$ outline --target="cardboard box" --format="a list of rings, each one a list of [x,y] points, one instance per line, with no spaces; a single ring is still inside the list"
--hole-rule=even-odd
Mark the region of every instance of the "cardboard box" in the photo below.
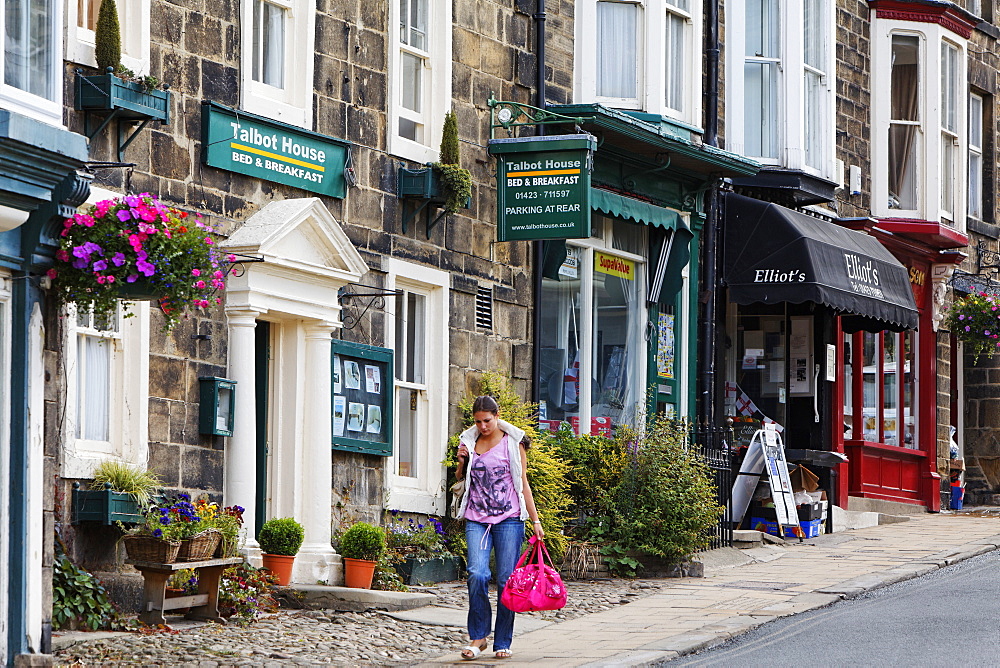
[[[965,471],[966,469],[964,459],[950,459],[950,469],[954,471]]]

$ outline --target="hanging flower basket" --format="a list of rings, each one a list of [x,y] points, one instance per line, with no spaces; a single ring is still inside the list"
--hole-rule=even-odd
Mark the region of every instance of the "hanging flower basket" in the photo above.
[[[994,295],[983,292],[973,292],[955,300],[947,314],[946,321],[950,331],[972,351],[974,364],[984,352],[988,358],[992,358],[994,353],[1000,348],[1000,295]]]
[[[152,195],[145,193],[98,202],[87,211],[65,221],[55,265],[48,273],[60,298],[84,310],[92,310],[97,319],[109,319],[115,314],[119,300],[168,300],[171,309],[163,309],[166,329],[171,329],[188,309],[206,309],[223,301],[218,293],[225,288],[224,261],[233,259],[216,251],[214,231],[201,218],[165,205]]]

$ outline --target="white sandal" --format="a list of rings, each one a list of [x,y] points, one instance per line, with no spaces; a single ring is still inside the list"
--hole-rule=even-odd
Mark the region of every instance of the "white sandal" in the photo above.
[[[512,657],[512,651],[508,648],[503,649],[495,651],[495,659],[508,659]]]
[[[485,650],[487,643],[484,643],[480,646],[473,645],[471,644],[463,648],[460,655],[463,660],[473,660],[479,657],[481,653]],[[472,656],[465,656],[466,651],[471,652]]]

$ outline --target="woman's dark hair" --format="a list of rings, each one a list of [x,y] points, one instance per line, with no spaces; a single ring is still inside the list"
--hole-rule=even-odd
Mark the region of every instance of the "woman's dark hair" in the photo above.
[[[487,395],[477,396],[473,403],[472,412],[474,414],[478,412],[489,412],[495,415],[497,415],[499,411],[499,406],[496,400],[491,396]]]

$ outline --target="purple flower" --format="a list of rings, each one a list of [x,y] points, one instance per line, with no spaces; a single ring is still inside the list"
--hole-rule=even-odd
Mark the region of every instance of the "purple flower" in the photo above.
[[[122,266],[126,261],[125,255],[119,251],[113,256],[111,260],[113,264],[117,267]]]
[[[140,198],[135,196],[130,195],[125,197],[124,200],[126,204],[131,207],[136,207],[143,203]]]
[[[148,262],[144,260],[138,260],[136,263],[136,267],[143,275],[147,277],[151,276],[156,273],[155,266]]]
[[[73,262],[72,266],[78,269],[82,269],[88,266],[89,262],[87,258],[79,258]]]
[[[122,209],[117,212],[117,216],[120,222],[126,222],[133,217],[132,211],[128,209]]]
[[[153,536],[158,538],[162,537],[162,531],[161,529],[157,529],[152,532]]]
[[[107,262],[102,259],[93,263],[93,270],[97,272],[105,271],[107,268]]]
[[[126,281],[128,283],[134,283],[137,279],[138,281],[138,275],[134,274],[130,274],[132,275],[127,276]]]

